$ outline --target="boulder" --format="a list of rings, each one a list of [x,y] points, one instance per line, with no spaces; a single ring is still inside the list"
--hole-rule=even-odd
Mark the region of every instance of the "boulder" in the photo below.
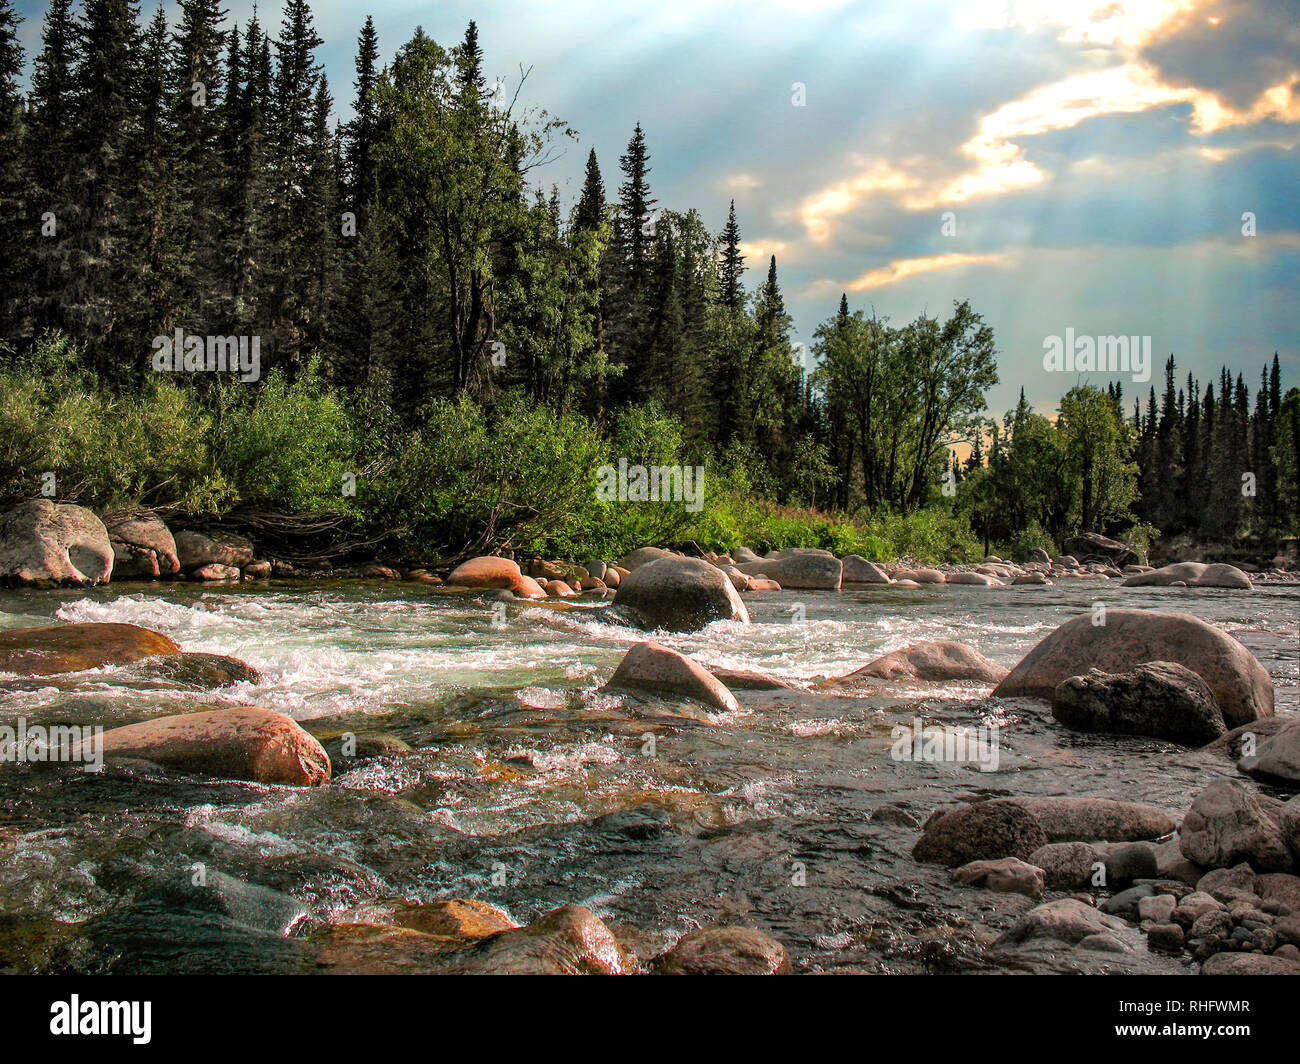
[[[209,690],[227,687],[239,683],[258,684],[261,679],[259,672],[239,659],[227,656],[205,653],[185,652],[165,654],[141,660],[132,665],[131,672],[143,679],[160,681],[170,685],[198,690]]]
[[[1180,847],[1185,857],[1197,864],[1209,868],[1223,868],[1243,860],[1259,871],[1289,871],[1293,862],[1281,828],[1268,815],[1261,800],[1233,780],[1219,779],[1211,783],[1196,796],[1180,827]]]
[[[240,580],[241,572],[237,567],[215,563],[198,566],[189,573],[191,580],[203,582],[214,582]]]
[[[1145,663],[1128,672],[1111,674],[1094,668],[1086,675],[1066,678],[1055,689],[1052,701],[1053,716],[1068,727],[1083,731],[1150,736],[1191,745],[1207,743],[1226,732],[1225,723],[1212,691],[1201,677],[1181,664],[1159,661]]]
[[[319,742],[285,714],[254,707],[242,707],[227,709],[209,709],[158,718],[106,731],[102,736],[104,757],[137,758],[187,773],[294,786],[310,786],[330,779],[330,762]]]
[[[914,644],[885,654],[836,682],[867,678],[932,681],[970,680],[993,684],[997,683],[1007,675],[1007,670],[986,658],[973,648],[954,641],[936,641]]]
[[[1257,953],[1219,952],[1206,959],[1201,967],[1201,974],[1209,976],[1266,975],[1300,975],[1300,963],[1286,957],[1265,955]]]
[[[1063,898],[1040,905],[1026,913],[1005,933],[995,942],[995,947],[1020,944],[1032,939],[1049,939],[1075,945],[1092,936],[1123,929],[1127,926],[1122,919],[1105,914],[1075,898]]]
[[[1112,539],[1095,533],[1085,532],[1066,539],[1062,546],[1065,554],[1078,558],[1084,561],[1099,560],[1118,567],[1141,562],[1139,556],[1129,547]]]
[[[1047,578],[1042,572],[1033,572],[1023,574],[1015,577],[1012,582],[1013,586],[1054,586],[1052,581]]]
[[[666,975],[784,975],[791,973],[791,964],[785,946],[762,931],[741,927],[725,927],[700,930],[684,935],[674,947],[654,962],[654,972]]]
[[[180,572],[180,566],[174,537],[162,520],[150,510],[115,511],[103,516],[113,552],[113,578],[120,580],[134,579],[153,580]]]
[[[1130,843],[1115,848],[1106,853],[1102,859],[1105,872],[1105,885],[1112,890],[1123,889],[1142,879],[1154,879],[1158,874],[1158,863],[1154,848],[1148,843]]]
[[[956,867],[975,861],[1015,857],[1023,860],[1050,841],[1034,816],[1017,805],[995,800],[962,805],[950,811],[930,817],[912,851],[913,857],[919,861]]]
[[[709,667],[709,672],[730,690],[800,690],[797,686],[777,677],[755,671],[737,670],[719,667]]]
[[[635,644],[626,654],[603,690],[640,689],[673,696],[688,698],[724,712],[738,711],[739,706],[731,692],[702,665],[654,642]]]
[[[634,972],[634,965],[608,927],[588,908],[566,905],[524,927],[488,936],[469,949],[453,955],[443,970],[449,974],[542,975],[627,974]]]
[[[957,572],[949,574],[946,578],[946,584],[955,585],[990,587],[1000,587],[1005,586],[1003,582],[995,576],[977,572]]]
[[[1022,894],[1032,898],[1041,898],[1044,892],[1046,883],[1045,870],[1015,858],[1010,857],[997,860],[987,860],[971,862],[954,870],[952,874],[953,881],[967,885],[985,888],[995,892]]]
[[[177,654],[181,648],[165,635],[134,625],[118,623],[82,623],[0,630],[0,671],[27,676],[53,675],[112,665],[122,665],[156,655]]]
[[[104,524],[89,510],[79,506],[40,499],[22,503],[0,518],[0,585],[52,587],[63,586],[90,586],[109,582],[113,565],[113,550]]]
[[[543,584],[547,597],[570,598],[576,597],[576,593],[569,584],[559,580],[550,580]]]
[[[1052,561],[1051,556],[1046,550],[1040,547],[1037,547],[1021,554],[1019,560],[1021,564],[1028,565],[1035,565],[1050,566]]]
[[[641,566],[666,557],[676,557],[669,551],[655,547],[645,547],[634,550],[619,560],[618,567],[629,571],[633,571]]]
[[[1231,588],[1247,590],[1253,588],[1253,584],[1245,573],[1233,566],[1225,564],[1208,564],[1190,561],[1171,564],[1128,576],[1123,582],[1123,586],[1174,586]]]
[[[518,925],[502,909],[477,899],[448,899],[425,904],[400,903],[390,917],[394,925],[425,934],[461,940],[479,940],[500,932],[516,929]]]
[[[852,554],[842,558],[842,583],[890,584],[891,578],[874,563],[856,554]]]
[[[1258,745],[1256,755],[1244,757],[1238,762],[1238,768],[1251,776],[1292,789],[1300,789],[1300,718],[1290,721],[1270,737],[1266,738]]]
[[[1098,864],[1102,862],[1101,855],[1091,845],[1081,842],[1051,843],[1033,852],[1028,859],[1029,864],[1044,870],[1046,886],[1053,889],[1075,891],[1090,885]]]
[[[1227,726],[1232,727],[1273,714],[1274,696],[1272,678],[1250,651],[1231,636],[1193,616],[1146,610],[1111,609],[1106,612],[1103,624],[1093,624],[1094,616],[1088,613],[1064,624],[1042,640],[995,689],[994,696],[1007,697],[1025,696],[1051,700],[1058,685],[1068,677],[1084,675],[1094,668],[1117,674],[1151,661],[1175,662],[1198,674],[1211,689]]]
[[[1243,861],[1230,867],[1215,868],[1202,875],[1195,884],[1196,893],[1214,899],[1223,905],[1244,899],[1253,904],[1258,902],[1257,893],[1259,878],[1250,864]]]
[[[191,530],[177,533],[174,538],[180,569],[187,572],[208,565],[216,565],[241,568],[254,560],[253,543],[244,537],[228,532],[205,533]]]
[[[1288,800],[1282,807],[1278,823],[1283,837],[1295,860],[1297,871],[1300,871],[1300,795]]]
[[[1027,796],[992,800],[989,804],[1001,803],[1014,804],[1033,815],[1050,842],[1100,841],[1121,842],[1155,840],[1175,831],[1174,821],[1162,810],[1152,805],[1084,797],[1031,797]]]
[[[754,562],[740,563],[737,567],[744,575],[765,577],[776,581],[784,589],[805,589],[838,590],[842,584],[843,562],[823,550],[800,550],[784,551],[777,557]]]
[[[629,610],[644,628],[684,632],[696,631],[717,620],[728,620],[750,623],[748,610],[730,581],[722,571],[702,559],[668,556],[637,566],[620,584],[614,599],[615,605]]]
[[[447,578],[447,585],[474,588],[495,588],[508,590],[517,596],[529,599],[542,599],[547,597],[547,591],[532,578],[523,574],[517,563],[510,559],[494,556],[481,556],[467,561],[456,567]]]

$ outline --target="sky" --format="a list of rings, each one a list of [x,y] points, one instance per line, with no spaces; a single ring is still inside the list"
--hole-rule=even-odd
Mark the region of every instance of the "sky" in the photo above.
[[[317,2],[312,5],[338,116],[349,116],[356,36],[367,13],[374,15],[384,62],[420,27],[445,46],[458,43],[470,18],[477,21],[488,77],[503,77],[511,94],[527,69],[520,101],[544,108],[578,132],[537,176],[575,202],[589,146],[595,148],[611,199],[619,183],[618,158],[639,120],[651,155],[650,187],[661,208],[696,209],[716,233],[734,198],[754,288],[774,253],[796,340],[807,344],[846,292],[851,306],[901,324],[921,313],[946,317],[955,301],[968,300],[995,330],[1001,383],[988,393],[991,415],[1013,407],[1020,389],[1045,414],[1074,383],[1119,380],[1128,400],[1162,384],[1164,359],[1174,353],[1180,374],[1216,380],[1221,364],[1243,371],[1253,394],[1261,366],[1279,352],[1284,387],[1300,383],[1300,0],[530,0]],[[1150,337],[1149,381],[1138,372],[1085,373],[1044,367],[1050,337],[1070,338]],[[44,0],[17,0],[29,63],[38,48]],[[246,23],[252,2],[227,0],[231,19]],[[259,6],[263,26],[279,27],[279,3]]]

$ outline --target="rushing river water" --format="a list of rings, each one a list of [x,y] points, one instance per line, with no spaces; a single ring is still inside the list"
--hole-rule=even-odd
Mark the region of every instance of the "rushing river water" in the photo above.
[[[850,692],[737,692],[743,712],[711,719],[685,704],[598,691],[639,632],[600,621],[599,606],[508,604],[503,616],[491,598],[412,585],[339,584],[218,588],[183,585],[0,593],[0,628],[63,621],[126,621],[167,633],[186,650],[235,655],[260,669],[264,682],[201,693],[166,689],[110,669],[33,681],[0,677],[0,721],[118,725],[199,705],[258,705],[290,714],[315,734],[385,732],[416,749],[361,762],[312,791],[109,770],[99,775],[0,766],[0,830],[16,831],[16,849],[0,859],[0,964],[27,970],[313,970],[312,929],[332,921],[380,918],[393,899],[483,898],[524,922],[567,901],[592,907],[645,954],[700,926],[762,926],[790,948],[797,970],[930,971],[1047,970],[1184,971],[1182,963],[1137,949],[1128,957],[1073,952],[990,959],[983,948],[1033,902],[952,885],[945,871],[910,859],[919,823],[940,805],[986,795],[1087,795],[1153,802],[1178,818],[1205,782],[1236,771],[1226,759],[1153,740],[1081,735],[1057,727],[1043,702],[989,699],[986,686],[882,683]],[[655,634],[656,640],[712,665],[765,671],[806,688],[911,642],[955,638],[1008,667],[1051,630],[1100,602],[1191,613],[1231,633],[1253,651],[1274,678],[1279,713],[1300,712],[1300,587],[1264,586],[1252,593],[1140,588],[1083,580],[1047,587],[789,592],[746,597],[754,624],[717,623],[694,635]],[[198,866],[292,895],[309,914],[287,938],[241,938],[242,930],[192,932],[137,904],[163,883]],[[999,770],[891,760],[891,726],[919,717],[928,723],[1001,726]],[[868,818],[883,805],[904,814]]]

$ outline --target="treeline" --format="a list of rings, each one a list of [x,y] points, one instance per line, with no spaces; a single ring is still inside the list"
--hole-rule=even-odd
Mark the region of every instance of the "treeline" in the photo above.
[[[1135,400],[1132,415],[1141,498],[1134,511],[1168,535],[1187,534],[1204,541],[1226,542],[1245,534],[1268,536],[1280,533],[1300,534],[1300,489],[1300,393],[1293,389],[1282,395],[1279,359],[1275,353],[1271,366],[1263,366],[1253,401],[1242,374],[1221,368],[1217,394],[1213,381],[1204,386],[1190,373],[1179,387],[1173,355],[1166,361],[1164,390],[1159,402],[1153,385],[1144,408]]]
[[[651,155],[639,124],[619,159],[617,188],[608,191],[595,150],[589,152],[581,195],[570,210],[536,179],[574,132],[554,117],[517,106],[520,86],[488,81],[474,23],[452,49],[418,31],[381,70],[374,22],[367,18],[358,42],[351,122],[332,124],[333,97],[315,54],[321,43],[305,0],[287,0],[278,35],[259,24],[227,25],[217,0],[183,0],[171,31],[161,10],[142,28],[129,0],[87,0],[77,16],[67,0],[52,0],[26,100],[16,86],[23,64],[8,0],[0,4],[5,214],[27,222],[6,228],[3,335],[19,351],[50,329],[68,336],[99,381],[118,390],[138,389],[148,374],[155,335],[259,336],[263,375],[279,369],[292,381],[314,357],[329,382],[392,408],[402,426],[419,425],[431,400],[466,395],[489,405],[515,390],[561,414],[577,412],[606,427],[616,411],[649,402],[680,422],[685,449],[693,456],[725,455],[749,469],[754,489],[780,500],[850,506],[849,474],[862,469],[864,502],[915,510],[934,498],[946,442],[995,376],[991,333],[965,304],[948,323],[921,318],[884,346],[861,349],[862,317],[842,313],[820,331],[816,352],[795,349],[774,258],[751,293],[734,204],[722,232],[710,233],[696,210],[659,209],[651,189]],[[864,389],[846,377],[869,363],[880,370]],[[974,339],[981,348],[977,367],[956,349]],[[891,436],[877,452],[877,427],[888,424]],[[812,353],[830,360],[816,377]]]
[[[648,138],[637,124],[609,179],[592,148],[578,200],[568,206],[544,172],[577,134],[555,116],[519,104],[527,72],[508,83],[488,77],[474,22],[451,48],[418,31],[383,65],[372,19],[360,28],[347,124],[335,122],[333,94],[315,54],[322,44],[306,0],[286,0],[279,29],[229,23],[217,0],[180,0],[172,26],[160,8],[145,25],[132,0],[51,0],[26,94],[12,0],[0,0],[0,215],[17,221],[0,228],[0,338],[9,362],[0,399],[0,498],[33,495],[44,472],[59,472],[60,496],[102,505],[143,503],[179,513],[331,514],[306,526],[451,551],[543,537],[598,535],[612,515],[588,499],[593,462],[619,458],[706,465],[714,514],[736,499],[767,499],[759,534],[777,545],[872,544],[895,516],[926,515],[913,530],[888,526],[888,543],[973,553],[969,526],[999,542],[1183,519],[1154,508],[1163,469],[1206,475],[1203,457],[1186,466],[1183,429],[1139,447],[1127,422],[1087,389],[1071,391],[1056,422],[1021,409],[994,433],[981,418],[986,390],[998,382],[994,333],[968,303],[897,326],[841,305],[814,333],[811,350],[795,343],[773,256],[750,283],[734,202],[721,232],[710,232],[696,209],[674,210],[655,201]],[[232,374],[153,372],[154,337],[256,337],[259,382],[239,383]],[[1269,515],[1238,507],[1238,530],[1287,522],[1288,457],[1278,454]],[[712,536],[724,548],[754,514],[618,534]],[[1217,409],[1211,439],[1195,429],[1196,454],[1228,464]],[[793,527],[798,506],[844,516]],[[972,462],[950,468],[954,444],[974,442]],[[1268,433],[1247,428],[1244,447],[1258,449]],[[541,475],[569,487],[554,495]]]

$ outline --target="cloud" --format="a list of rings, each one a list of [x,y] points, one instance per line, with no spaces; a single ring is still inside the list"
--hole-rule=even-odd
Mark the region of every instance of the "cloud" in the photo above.
[[[1213,0],[1175,15],[1142,51],[1142,58],[1153,65],[1169,84],[1209,91],[1232,110],[1249,112],[1262,96],[1279,86],[1293,86],[1300,75],[1300,17],[1294,0]],[[1286,107],[1285,99],[1274,102]]]
[[[1007,256],[1001,253],[995,254],[948,253],[940,255],[897,260],[884,267],[865,273],[847,286],[850,291],[860,291],[887,286],[915,275],[945,269],[975,265],[1000,264],[1006,261]]]

